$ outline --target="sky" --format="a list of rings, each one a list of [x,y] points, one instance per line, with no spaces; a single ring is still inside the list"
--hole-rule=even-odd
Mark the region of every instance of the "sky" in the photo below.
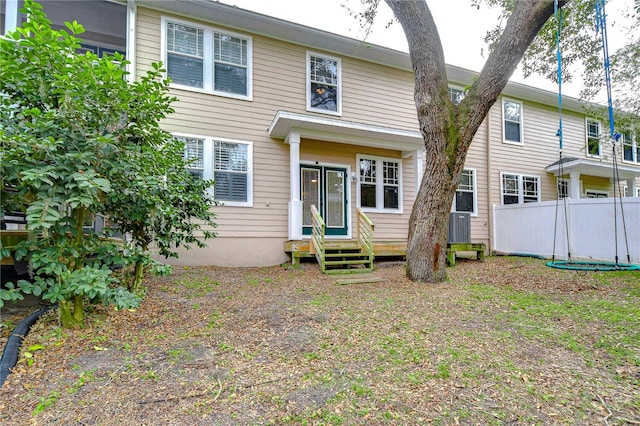
[[[428,4],[435,19],[443,46],[446,63],[479,72],[486,59],[487,47],[483,40],[484,36],[497,22],[498,10],[483,8],[479,10],[471,5],[471,0],[429,0]],[[360,28],[357,19],[350,16],[343,4],[361,11],[360,0],[219,0],[220,2],[237,6],[241,8],[335,33],[357,39],[364,39],[364,33]],[[406,39],[399,23],[395,23],[386,29],[386,24],[392,19],[392,11],[381,1],[379,14],[372,32],[366,40],[370,43],[408,52]],[[558,88],[557,84],[536,76],[525,79],[519,69],[510,80],[555,92]],[[612,52],[624,42],[624,35],[608,25],[609,51]],[[620,8],[630,4],[633,0],[610,0],[607,5],[608,24]],[[564,95],[579,97],[580,85],[577,81],[571,84],[564,83],[562,89]]]

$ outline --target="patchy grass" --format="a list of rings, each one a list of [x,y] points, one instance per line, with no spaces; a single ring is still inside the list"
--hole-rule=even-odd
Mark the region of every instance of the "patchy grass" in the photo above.
[[[489,258],[483,263],[463,260],[449,270],[449,281],[435,286],[407,281],[402,264],[380,267],[375,273],[385,278],[383,282],[342,287],[315,266],[259,268],[177,268],[172,276],[147,280],[147,297],[139,311],[116,312],[99,307],[82,330],[61,331],[53,314],[37,323],[24,344],[45,346],[33,355],[33,364],[20,363],[0,391],[0,421],[4,424],[220,424],[329,425],[410,424],[632,424],[640,422],[640,275],[636,272],[579,273],[547,268],[540,259],[514,258]]]

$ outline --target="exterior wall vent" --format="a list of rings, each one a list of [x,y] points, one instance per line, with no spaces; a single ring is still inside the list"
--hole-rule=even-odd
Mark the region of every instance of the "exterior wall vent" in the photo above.
[[[448,243],[471,243],[470,213],[466,212],[451,212],[449,219],[449,224]]]

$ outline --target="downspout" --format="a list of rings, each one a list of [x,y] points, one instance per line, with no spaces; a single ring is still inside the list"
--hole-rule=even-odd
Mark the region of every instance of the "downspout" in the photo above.
[[[492,197],[493,193],[492,190],[493,186],[491,181],[493,174],[492,168],[491,145],[491,139],[490,135],[491,129],[491,109],[486,117],[486,137],[487,153],[486,157],[487,165],[487,203],[489,219],[488,220],[488,230],[489,242],[488,249],[490,255],[494,250],[493,246],[494,242],[494,213],[492,205]]]
[[[19,17],[19,13],[18,0],[6,0],[4,13],[5,17],[4,28],[4,35],[9,33],[15,31],[18,25]]]
[[[424,163],[423,159],[424,155],[424,151],[420,150],[416,150],[413,155],[414,157],[415,180],[414,183],[414,204],[419,191],[422,181],[424,173]]]
[[[136,79],[136,34],[137,28],[136,24],[137,16],[137,7],[134,0],[127,0],[127,24],[126,47],[126,57],[129,62],[127,69],[128,73],[127,79],[129,83],[133,83]]]

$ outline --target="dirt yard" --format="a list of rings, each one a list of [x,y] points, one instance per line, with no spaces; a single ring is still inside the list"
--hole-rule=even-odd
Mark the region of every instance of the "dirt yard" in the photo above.
[[[332,425],[412,424],[613,425],[640,424],[640,273],[578,273],[547,268],[542,260],[513,257],[491,257],[483,263],[463,260],[448,270],[450,281],[435,286],[407,281],[403,264],[399,262],[378,263],[375,275],[381,282],[338,285],[334,277],[322,275],[313,263],[265,268],[177,268],[170,277],[147,279],[148,291],[140,310],[117,312],[111,308],[95,307],[89,314],[85,329],[61,330],[55,313],[49,314],[36,324],[24,343],[20,361],[0,391],[0,422],[4,425],[215,425],[315,424]]]

